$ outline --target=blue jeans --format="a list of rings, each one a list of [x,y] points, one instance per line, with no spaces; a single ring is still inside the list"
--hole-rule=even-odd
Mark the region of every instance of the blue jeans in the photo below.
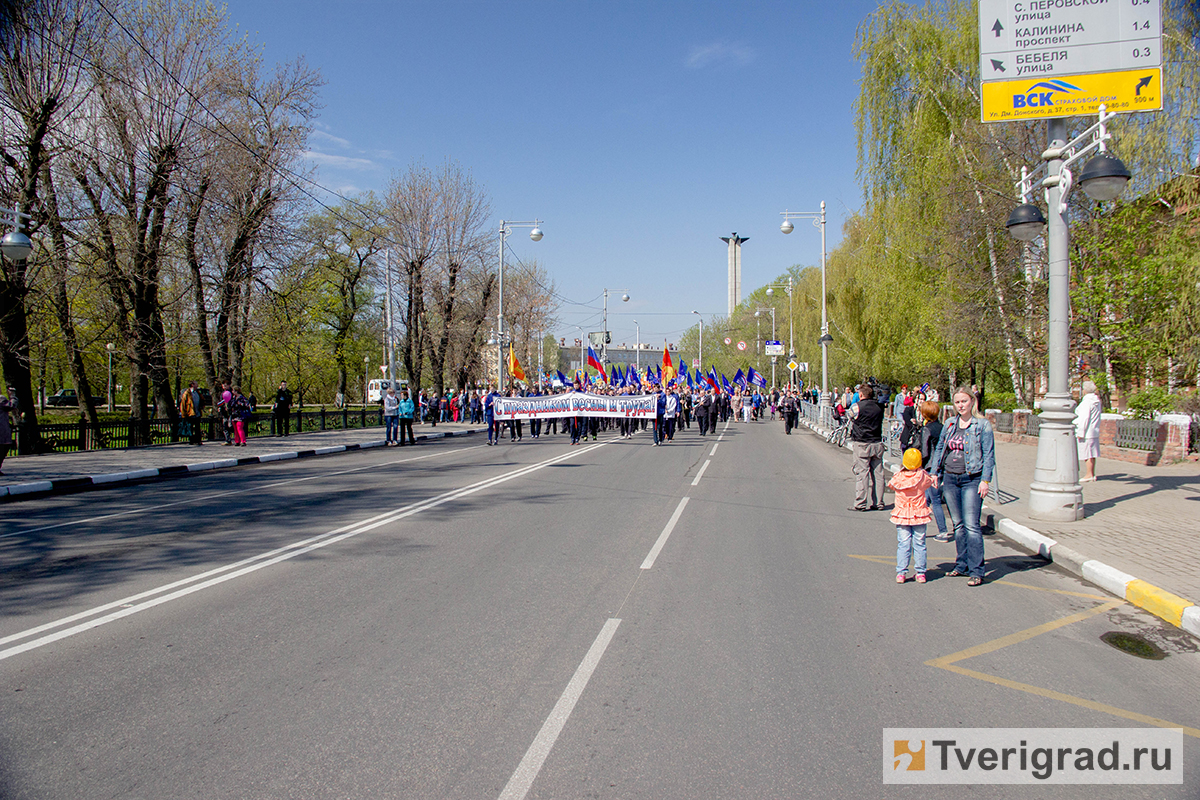
[[[942,500],[941,488],[935,487],[931,487],[926,490],[926,500],[932,512],[940,534],[945,534],[947,529]]]
[[[916,525],[897,525],[897,567],[896,571],[898,575],[906,573],[911,556],[913,560],[916,574],[921,575],[925,574],[927,566],[926,527],[925,523]]]
[[[953,522],[957,553],[955,569],[974,577],[984,577],[984,548],[980,520],[982,500],[979,494],[980,475],[946,473],[941,484],[942,493]]]
[[[396,435],[399,425],[399,419],[398,415],[385,415],[384,418],[386,428],[385,433],[385,439],[387,443],[396,442]]]

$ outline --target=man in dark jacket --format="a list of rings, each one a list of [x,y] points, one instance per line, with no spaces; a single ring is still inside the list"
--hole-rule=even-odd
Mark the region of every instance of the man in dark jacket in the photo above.
[[[884,448],[882,433],[884,407],[876,398],[870,386],[864,382],[859,388],[859,400],[850,407],[848,414],[851,420],[850,439],[854,455],[853,469],[856,479],[856,491],[855,504],[848,510],[863,511],[882,509],[884,484],[882,463]]]
[[[281,381],[274,400],[273,410],[277,435],[284,436],[290,435],[290,410],[293,398],[292,393],[288,390],[286,381]]]

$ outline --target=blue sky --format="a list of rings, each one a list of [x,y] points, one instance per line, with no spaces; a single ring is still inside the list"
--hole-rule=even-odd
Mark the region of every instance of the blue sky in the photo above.
[[[743,235],[743,296],[792,265],[820,263],[820,232],[803,221],[789,237],[779,232],[781,210],[815,211],[827,201],[829,249],[840,241],[843,220],[860,205],[852,113],[860,72],[851,52],[857,29],[876,2],[706,3],[689,2],[421,3],[231,0],[229,18],[262,47],[268,63],[304,56],[327,79],[311,155],[322,185],[344,191],[383,190],[392,174],[417,161],[433,166],[450,157],[471,172],[491,196],[497,219],[543,219],[545,239],[534,245],[522,231],[508,240],[517,259],[537,259],[548,271],[563,299],[559,335],[574,338],[576,325],[599,331],[602,289],[610,289],[609,324],[615,342],[633,342],[638,321],[643,342],[676,341],[702,311],[706,318],[727,313],[726,249],[719,236]]]

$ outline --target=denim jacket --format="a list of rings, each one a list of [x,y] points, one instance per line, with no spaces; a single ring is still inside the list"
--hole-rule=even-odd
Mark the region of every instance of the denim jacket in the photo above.
[[[965,448],[964,452],[967,474],[980,474],[981,481],[992,482],[995,470],[995,460],[994,437],[990,422],[986,419],[975,418],[965,432]],[[958,424],[958,416],[946,422],[942,430],[932,462],[934,473],[940,475],[944,473],[944,461],[946,454],[945,443],[950,433]]]

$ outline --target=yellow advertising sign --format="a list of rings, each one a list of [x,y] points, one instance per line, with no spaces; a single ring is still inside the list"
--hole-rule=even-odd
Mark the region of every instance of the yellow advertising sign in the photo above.
[[[1030,77],[1022,79],[982,83],[982,121],[986,123],[1096,114],[1103,103],[1110,112],[1158,111],[1162,108],[1161,67],[1048,78]]]

